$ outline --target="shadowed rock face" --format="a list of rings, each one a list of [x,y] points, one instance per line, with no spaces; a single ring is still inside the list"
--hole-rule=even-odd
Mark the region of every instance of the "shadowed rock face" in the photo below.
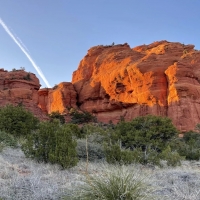
[[[23,70],[18,70],[7,72],[9,71],[0,68],[0,107],[4,106],[8,104],[19,105],[23,105],[26,109],[30,110],[33,114],[42,120],[48,119],[47,115],[54,111],[58,111],[61,113],[68,113],[68,108],[76,108],[77,99],[76,98],[77,94],[72,83],[64,82],[59,84],[54,88],[48,88],[40,89],[39,79],[33,73],[29,73]]]
[[[172,43],[165,41],[159,42],[155,42],[149,45],[143,45],[131,49],[129,44],[109,46],[97,46],[90,49],[87,54],[80,63],[78,68],[73,74],[72,82],[78,95],[78,103],[80,109],[95,113],[98,119],[101,121],[107,122],[111,120],[115,122],[119,121],[121,115],[128,121],[135,117],[150,114],[170,117],[179,130],[184,131],[194,129],[195,125],[200,122],[200,51],[194,50],[194,45],[186,45],[178,43]]]
[[[7,70],[1,69],[0,70],[0,105],[1,107],[6,105],[7,104],[20,105],[18,104],[22,105],[29,110],[36,116],[40,118],[40,119],[44,119],[48,118],[46,116],[38,106],[38,91],[40,87],[39,81],[37,77],[32,73],[28,73],[23,70],[17,70],[9,72]]]

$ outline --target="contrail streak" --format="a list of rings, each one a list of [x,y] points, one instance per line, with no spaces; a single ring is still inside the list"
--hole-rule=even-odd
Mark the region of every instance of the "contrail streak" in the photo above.
[[[20,43],[15,36],[14,36],[6,25],[0,17],[0,23],[4,29],[8,34],[14,41],[19,47],[29,60],[40,76],[48,88],[52,88],[51,87],[47,80],[43,74],[41,70],[36,64],[31,57],[24,47],[22,45],[23,43],[22,42]]]
[[[23,43],[20,39],[19,37],[15,36],[15,37],[24,49],[29,53],[30,53],[28,49]]]

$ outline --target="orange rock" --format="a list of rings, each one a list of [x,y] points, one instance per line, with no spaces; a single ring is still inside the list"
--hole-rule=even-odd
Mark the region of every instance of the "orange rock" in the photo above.
[[[93,112],[99,120],[106,122],[110,121],[117,122],[122,115],[126,120],[130,120],[135,117],[143,115],[151,114],[170,117],[175,125],[182,131],[193,129],[197,123],[200,123],[200,71],[200,52],[195,50],[193,45],[186,45],[178,43],[171,43],[164,40],[159,42],[155,42],[149,45],[143,45],[131,49],[128,44],[109,46],[97,46],[90,49],[87,54],[80,63],[78,68],[73,74],[72,82],[78,94],[78,104],[82,110]]]
[[[42,89],[38,91],[39,98],[39,102],[38,106],[43,110],[43,112],[50,114],[52,112],[57,111],[63,114],[64,114],[68,113],[68,109],[72,107],[74,108],[78,107],[76,105],[76,98],[77,94],[73,87],[72,83],[68,82],[62,82],[52,89]]]
[[[34,74],[19,70],[9,72],[0,68],[0,106],[10,103],[17,105],[21,103],[28,109],[41,119],[48,119],[47,115],[54,111],[58,111],[63,114],[67,114],[69,108],[75,108],[94,113],[99,121],[106,122],[112,121],[116,124],[122,116],[126,120],[130,120],[138,116],[143,116],[149,114],[170,117],[177,128],[182,132],[195,129],[196,124],[200,123],[200,51],[195,50],[193,45],[186,45],[178,43],[165,41],[161,41],[146,45],[142,45],[131,49],[128,44],[107,46],[98,46],[90,48],[87,54],[80,63],[78,68],[73,74],[72,83],[64,82],[56,86],[58,87],[40,89],[39,81]],[[70,116],[65,116],[68,121]]]

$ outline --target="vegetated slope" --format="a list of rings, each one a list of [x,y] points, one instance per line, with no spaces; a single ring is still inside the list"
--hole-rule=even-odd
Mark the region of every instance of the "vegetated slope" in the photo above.
[[[25,158],[20,149],[5,148],[0,154],[0,197],[7,200],[12,199],[19,200],[58,199],[64,196],[68,198],[72,196],[79,186],[84,183],[85,176],[85,169],[86,163],[81,162],[74,168],[66,170],[60,170],[58,166],[40,163],[35,162]],[[183,162],[182,167],[172,168],[166,168],[160,169],[158,168],[139,165],[133,165],[123,166],[123,167],[131,170],[136,169],[137,173],[147,176],[150,180],[146,180],[153,187],[153,194],[157,197],[154,199],[175,199],[180,200],[184,199],[193,200],[198,200],[200,196],[199,190],[200,184],[199,162]],[[104,170],[107,169],[113,170],[113,165],[109,165],[105,163],[93,163],[89,163],[88,173],[95,175],[104,176]]]
[[[199,98],[200,92],[200,51],[195,50],[193,45],[185,45],[180,43],[161,41],[155,42],[149,45],[142,45],[132,49],[128,44],[121,45],[105,46],[100,45],[89,49],[87,54],[80,63],[78,68],[73,74],[72,82],[78,95],[78,104],[82,110],[93,112],[100,121],[107,122],[111,120],[117,123],[122,115],[127,121],[139,116],[150,114],[170,117],[177,128],[182,131],[194,129],[195,125],[200,122],[200,102]]]

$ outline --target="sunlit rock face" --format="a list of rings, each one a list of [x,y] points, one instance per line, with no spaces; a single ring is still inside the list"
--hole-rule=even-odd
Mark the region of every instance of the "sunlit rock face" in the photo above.
[[[81,61],[78,68],[73,74],[72,82],[78,95],[78,100],[77,104],[81,109],[94,113],[100,121],[107,122],[111,120],[116,123],[123,117],[128,121],[138,116],[150,114],[170,117],[178,129],[182,131],[192,130],[198,122],[200,124],[200,51],[195,50],[193,45],[186,45],[178,43],[173,43],[164,41],[156,42],[149,45],[142,45],[134,48],[130,48],[129,44],[108,46],[97,46],[89,49],[87,54]]]
[[[39,102],[38,106],[46,113],[49,114],[53,112],[57,111],[63,114],[67,114],[69,109],[73,107],[74,108],[78,107],[76,106],[77,98],[76,100],[77,94],[72,83],[68,82],[63,82],[52,88],[48,88],[40,89],[38,92],[39,98]]]
[[[58,111],[63,114],[67,114],[70,108],[75,108],[91,112],[95,114],[99,121],[106,122],[111,121],[117,123],[122,116],[126,120],[130,120],[138,116],[143,116],[149,114],[171,117],[175,126],[181,131],[194,130],[196,124],[200,123],[200,51],[195,50],[193,45],[187,45],[165,41],[161,41],[146,45],[142,45],[131,49],[128,44],[107,46],[98,46],[90,48],[87,54],[81,61],[78,68],[73,74],[72,83],[67,82],[63,82],[52,88],[46,88],[40,89],[39,81],[35,74],[26,72],[23,70],[17,70],[9,72],[0,68],[0,107],[8,104],[23,105],[41,119],[48,119],[47,115],[54,111]]]
[[[46,119],[47,117],[46,116],[38,106],[38,91],[40,87],[39,81],[37,77],[33,73],[29,73],[23,70],[15,70],[8,72],[7,70],[1,69],[0,70],[0,107],[2,107],[8,104],[18,105],[22,105],[27,109],[33,113],[33,114],[41,119]]]

